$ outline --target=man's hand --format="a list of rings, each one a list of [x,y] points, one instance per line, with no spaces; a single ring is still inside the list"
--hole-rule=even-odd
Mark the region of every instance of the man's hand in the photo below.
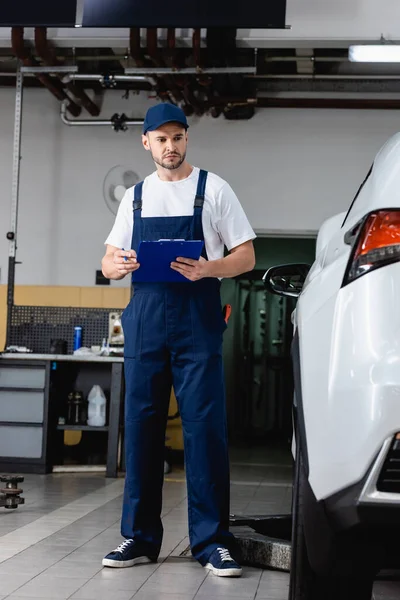
[[[171,268],[181,274],[186,278],[191,281],[197,281],[201,279],[209,276],[209,262],[202,257],[201,256],[199,260],[195,260],[187,258],[178,257],[176,262],[171,262]]]
[[[119,276],[123,277],[130,273],[135,271],[141,266],[137,261],[137,256],[134,250],[125,251],[121,250],[116,250],[113,255],[113,259],[112,261]]]

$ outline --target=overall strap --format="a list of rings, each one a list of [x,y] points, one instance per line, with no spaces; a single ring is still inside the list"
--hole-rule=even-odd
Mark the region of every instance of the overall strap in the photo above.
[[[205,197],[205,192],[208,172],[204,170],[200,170],[199,175],[197,188],[194,205],[194,211],[192,223],[192,232],[191,230],[192,239],[197,240],[204,240],[204,234],[202,224],[202,214]],[[207,255],[206,250],[204,245],[202,253],[202,256],[207,259]]]
[[[133,212],[133,232],[131,248],[137,251],[139,244],[142,239],[142,219],[141,215],[142,211],[142,197],[143,181],[142,181],[135,185],[134,189]]]
[[[142,181],[135,185],[134,190],[134,194],[133,209],[134,211],[141,210],[142,208],[142,197],[143,181]]]
[[[208,172],[204,170],[200,170],[199,173],[198,183],[197,188],[194,206],[195,210],[198,209],[202,210],[204,202],[205,196],[205,191],[208,173]]]

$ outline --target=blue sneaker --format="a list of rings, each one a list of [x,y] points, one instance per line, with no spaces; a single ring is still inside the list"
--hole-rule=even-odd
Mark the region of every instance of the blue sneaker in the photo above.
[[[147,556],[144,552],[142,547],[132,539],[128,539],[123,542],[113,551],[104,557],[102,561],[102,566],[119,568],[130,567],[139,564],[144,564],[157,561],[157,557]]]
[[[209,556],[208,562],[205,566],[205,568],[212,571],[216,575],[222,577],[240,577],[242,574],[242,569],[238,563],[232,558],[229,552],[226,548],[220,548],[214,549],[214,552]]]

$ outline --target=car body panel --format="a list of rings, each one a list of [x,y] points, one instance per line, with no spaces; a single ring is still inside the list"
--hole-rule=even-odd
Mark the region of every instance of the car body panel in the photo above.
[[[320,229],[317,242],[316,259],[311,268],[298,301],[294,317],[294,325],[299,337],[302,405],[308,454],[309,482],[316,499],[323,500],[355,484],[365,478],[386,440],[400,430],[400,263],[394,263],[369,272],[345,286],[344,278],[352,251],[351,245],[345,241],[345,234],[370,212],[379,209],[400,209],[400,133],[389,140],[376,157],[371,173],[360,189],[356,199],[347,215],[341,213],[327,220]]]

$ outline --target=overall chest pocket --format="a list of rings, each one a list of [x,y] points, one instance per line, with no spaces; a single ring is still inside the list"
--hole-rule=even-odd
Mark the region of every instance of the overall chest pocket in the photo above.
[[[146,218],[142,218],[142,239],[149,241],[156,241],[160,239],[183,239],[187,240],[192,238],[191,231],[191,217],[153,217],[146,222]]]

